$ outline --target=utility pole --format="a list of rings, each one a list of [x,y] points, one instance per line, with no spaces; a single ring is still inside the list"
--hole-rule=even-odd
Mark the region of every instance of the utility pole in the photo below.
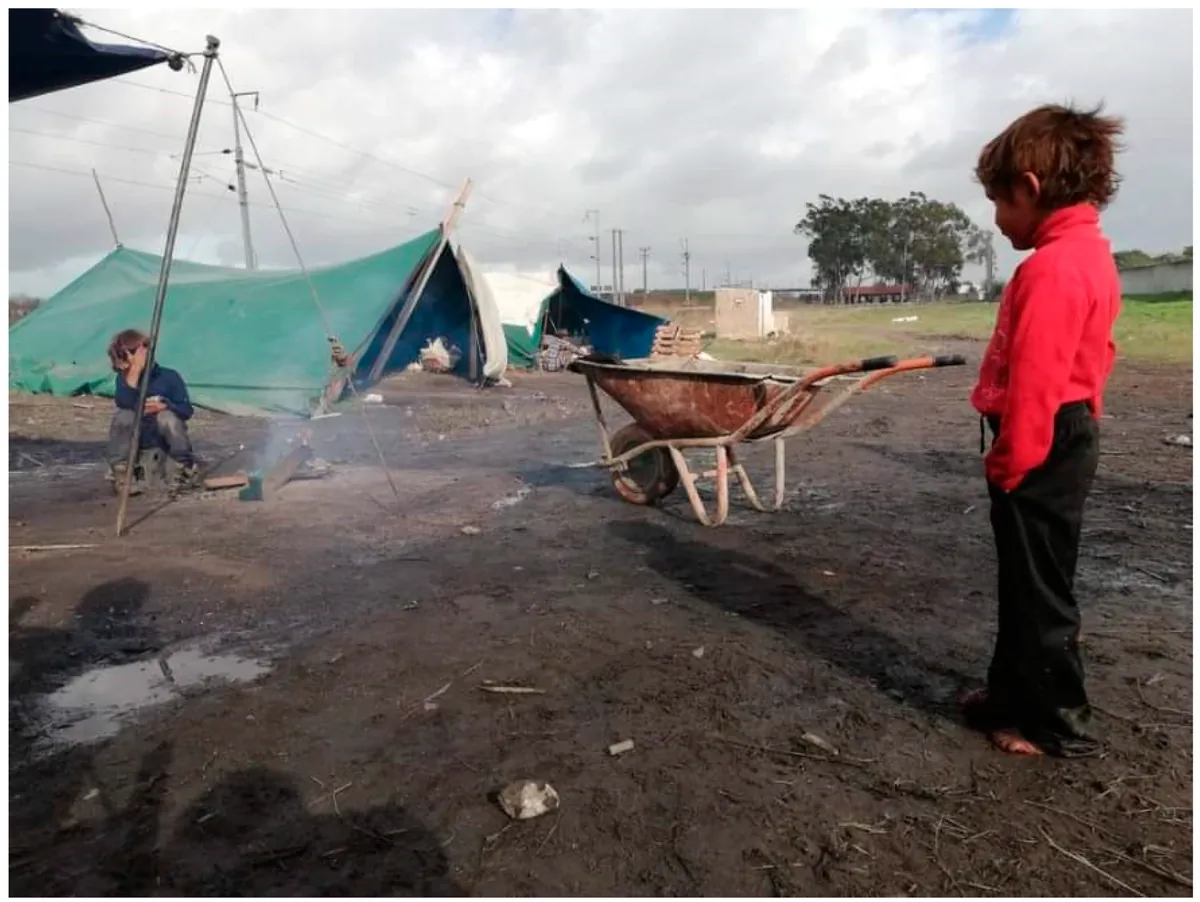
[[[906,299],[906,293],[908,273],[908,257],[911,238],[911,230],[906,235],[902,257],[902,275],[900,287],[900,303],[904,303]]]
[[[625,272],[623,254],[623,239],[624,229],[617,230],[618,252],[618,283],[617,287],[618,297],[618,302],[622,307],[627,305],[624,286],[624,278]]]
[[[643,271],[643,283],[642,292],[644,297],[648,292],[647,265],[651,247],[639,247],[639,254],[641,258]]]
[[[688,239],[682,239],[682,257],[685,279],[685,304],[690,304],[690,290],[691,286],[690,279],[690,260],[691,258]]]
[[[706,292],[707,290],[706,267],[702,269],[702,292]]]
[[[611,229],[611,272],[610,301],[616,304],[617,266],[617,229]]]
[[[600,210],[590,209],[585,212],[584,222],[591,221],[594,223],[595,231],[594,235],[589,236],[589,241],[594,242],[594,251],[592,258],[596,264],[596,274],[595,291],[598,295],[601,289],[602,278],[601,273],[601,253],[600,236],[601,232],[600,225]]]
[[[246,168],[240,134],[240,116],[237,98],[243,96],[254,96],[256,111],[259,107],[259,92],[245,92],[231,93],[234,123],[234,152],[237,181],[237,191],[241,213],[246,270],[256,270],[256,262],[252,242],[245,172]]]
[[[93,168],[92,173],[108,223],[115,247],[119,249],[122,245],[119,239],[114,220],[99,180],[97,172]]]

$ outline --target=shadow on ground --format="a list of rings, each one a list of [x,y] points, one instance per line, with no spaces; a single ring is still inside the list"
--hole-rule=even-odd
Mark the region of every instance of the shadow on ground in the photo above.
[[[954,715],[954,695],[969,679],[962,673],[921,655],[891,635],[861,621],[803,585],[788,570],[766,560],[726,548],[676,536],[669,529],[653,523],[630,521],[612,523],[609,527],[615,536],[633,546],[648,549],[645,564],[681,585],[695,597],[724,610],[777,630],[799,649],[823,659],[850,676],[870,681],[883,693],[925,714],[940,717]]]

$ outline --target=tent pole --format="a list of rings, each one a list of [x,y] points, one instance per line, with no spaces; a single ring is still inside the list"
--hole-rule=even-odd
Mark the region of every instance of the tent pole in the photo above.
[[[386,341],[369,374],[369,381],[374,383],[381,377],[384,368],[394,349],[399,337],[416,307],[449,240],[449,235],[456,224],[470,194],[472,186],[471,180],[467,178],[441,225],[441,235],[422,272],[419,280],[408,297],[389,333]]]
[[[148,349],[145,366],[140,378],[135,424],[131,434],[125,476],[121,488],[116,527],[117,537],[122,535],[138,450],[142,417],[148,389],[150,374],[153,368],[170,271],[191,164],[210,76],[220,43],[216,37],[207,36],[207,45],[188,131],[167,232],[150,328]]]

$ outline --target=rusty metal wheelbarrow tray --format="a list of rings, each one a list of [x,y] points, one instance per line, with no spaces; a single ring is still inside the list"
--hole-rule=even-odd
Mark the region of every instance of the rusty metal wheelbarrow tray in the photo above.
[[[815,426],[848,400],[885,378],[904,372],[966,364],[961,355],[905,359],[877,357],[807,370],[772,365],[663,358],[622,361],[580,358],[567,368],[586,377],[605,455],[594,465],[611,470],[614,487],[621,497],[634,504],[652,505],[682,484],[695,514],[703,525],[717,526],[727,520],[729,504],[728,477],[735,474],[750,504],[759,511],[780,510],[785,496],[785,439]],[[734,449],[737,444],[771,439],[775,442],[776,481],[773,507],[763,505]],[[634,421],[610,436],[600,403],[599,392],[609,395]],[[715,469],[694,474],[687,465],[684,449],[712,448],[717,456]],[[717,508],[715,517],[709,515],[695,485],[702,478],[715,480]],[[825,390],[839,380],[845,385],[840,392]]]

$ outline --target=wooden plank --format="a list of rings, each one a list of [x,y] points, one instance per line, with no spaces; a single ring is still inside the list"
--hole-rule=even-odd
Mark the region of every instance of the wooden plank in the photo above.
[[[244,472],[235,474],[209,477],[204,480],[203,485],[206,490],[218,490],[246,486],[249,482],[249,478]]]

